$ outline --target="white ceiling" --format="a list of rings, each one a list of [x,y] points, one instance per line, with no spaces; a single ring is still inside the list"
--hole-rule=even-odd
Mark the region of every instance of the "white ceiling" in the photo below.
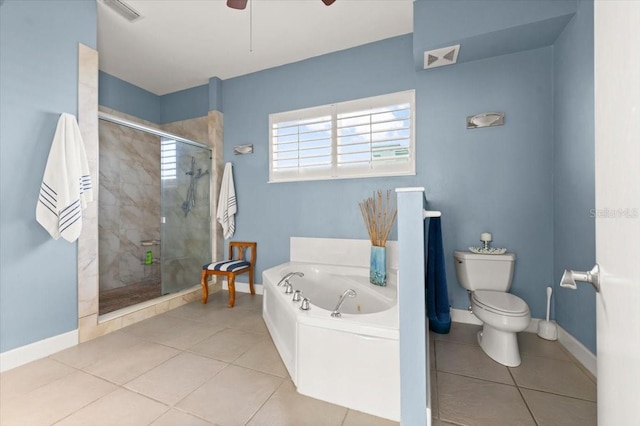
[[[252,9],[236,10],[228,8],[225,0],[123,0],[145,17],[132,23],[128,21],[98,1],[98,46],[101,70],[156,94],[160,95],[208,83],[209,77],[229,78],[412,32],[413,28],[413,0],[338,0],[328,8],[319,0],[253,0]],[[253,39],[250,45],[250,31]]]

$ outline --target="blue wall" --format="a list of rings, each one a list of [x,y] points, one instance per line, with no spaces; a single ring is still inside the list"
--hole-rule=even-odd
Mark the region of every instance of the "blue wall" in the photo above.
[[[96,24],[97,14],[95,2],[61,1],[11,1],[2,3],[0,11],[0,110],[1,121],[0,140],[0,224],[2,236],[0,242],[0,352],[77,329],[77,246],[61,239],[56,241],[35,221],[35,208],[45,166],[58,118],[62,112],[77,114],[77,96],[78,42],[96,48]]]
[[[551,283],[553,259],[552,218],[552,48],[545,48],[427,71],[416,72],[413,64],[412,35],[407,35],[224,81],[223,100],[225,115],[225,160],[233,162],[238,204],[236,239],[257,241],[263,249],[258,256],[258,272],[289,259],[289,236],[368,238],[356,203],[378,188],[424,186],[432,208],[443,210],[445,249],[448,254],[478,243],[480,232],[493,232],[496,245],[507,247],[518,255],[513,291],[527,300],[535,317],[543,317],[545,306],[544,288]],[[398,91],[416,89],[417,176],[411,177],[341,180],[268,184],[268,113],[278,112]],[[469,130],[465,128],[465,116],[486,111],[505,111],[508,124],[498,128]],[[448,256],[449,291],[453,307],[464,309],[468,304],[467,294],[456,282],[452,259]],[[244,143],[254,143],[254,155],[233,156],[232,146]]]
[[[99,104],[106,107],[158,124],[164,124],[198,117],[207,116],[209,109],[216,109],[217,104],[210,106],[210,102],[217,102],[219,98],[216,91],[220,85],[220,79],[211,79],[211,83],[167,94],[162,96],[156,95],[139,87],[104,72],[100,71],[99,76]],[[214,87],[210,90],[210,84]]]
[[[595,220],[590,212],[595,206],[594,111],[594,38],[593,30],[594,8],[592,0],[581,0],[578,5],[578,12],[554,45],[554,130],[555,134],[554,155],[554,249],[555,320],[595,354],[596,344],[595,293],[591,285],[579,285],[577,291],[560,288],[559,283],[564,268],[589,271],[595,263]]]
[[[231,79],[224,81],[223,91],[225,147],[224,160],[233,162],[235,185],[238,202],[235,239],[258,241],[257,282],[261,281],[262,270],[289,260],[289,236],[351,238],[367,238],[357,202],[369,196],[376,188],[393,188],[397,186],[415,186],[418,181],[415,177],[356,179],[268,184],[268,114],[273,113],[411,89],[415,87],[416,77],[412,59],[412,37],[407,35]],[[254,143],[254,155],[233,156],[233,145]]]
[[[162,124],[205,116],[207,116],[209,109],[209,84],[203,85],[183,90],[164,95],[160,97],[160,103],[161,115],[159,123]]]
[[[139,87],[104,72],[99,71],[99,104],[107,107],[157,124],[161,123],[161,109],[160,96],[154,94]]]
[[[480,245],[480,233],[485,231],[493,233],[493,247],[505,247],[516,254],[517,259],[511,292],[523,298],[529,304],[533,317],[543,317],[546,307],[544,287],[552,283],[553,242],[552,238],[552,118],[552,48],[544,48],[421,72],[417,87],[418,121],[418,184],[425,187],[430,207],[443,212],[443,231],[450,299],[454,308],[465,309],[469,304],[466,292],[457,283],[452,256],[453,250],[468,250],[469,246]],[[466,116],[489,111],[506,112],[505,125],[500,127],[468,130],[465,126]]]
[[[551,45],[575,13],[577,0],[541,0],[525,1],[503,0],[454,0],[415,0],[414,5],[414,56],[417,69],[423,69],[423,55],[425,51],[457,44],[461,45],[457,63],[512,53]]]

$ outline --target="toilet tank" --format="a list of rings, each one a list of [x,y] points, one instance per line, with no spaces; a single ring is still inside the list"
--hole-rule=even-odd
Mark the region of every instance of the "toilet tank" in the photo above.
[[[461,286],[468,290],[474,291],[481,290],[490,290],[507,292],[511,286],[514,267],[516,256],[512,253],[507,253],[500,255],[477,254],[469,252],[459,251],[454,251],[456,277]]]

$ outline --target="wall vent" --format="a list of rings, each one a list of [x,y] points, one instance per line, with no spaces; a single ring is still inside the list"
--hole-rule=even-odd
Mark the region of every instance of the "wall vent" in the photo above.
[[[102,3],[110,8],[130,22],[134,22],[139,20],[144,17],[132,7],[123,1],[121,0],[98,0]]]
[[[424,52],[424,69],[428,69],[442,66],[454,64],[456,63],[460,47],[460,45],[456,45]]]

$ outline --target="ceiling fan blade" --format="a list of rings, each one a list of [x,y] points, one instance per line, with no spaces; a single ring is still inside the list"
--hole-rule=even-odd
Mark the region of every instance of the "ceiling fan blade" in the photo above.
[[[247,5],[247,0],[227,0],[227,6],[230,8],[241,10],[245,9]]]
[[[332,5],[335,1],[336,0],[322,0],[325,5],[328,6]]]

